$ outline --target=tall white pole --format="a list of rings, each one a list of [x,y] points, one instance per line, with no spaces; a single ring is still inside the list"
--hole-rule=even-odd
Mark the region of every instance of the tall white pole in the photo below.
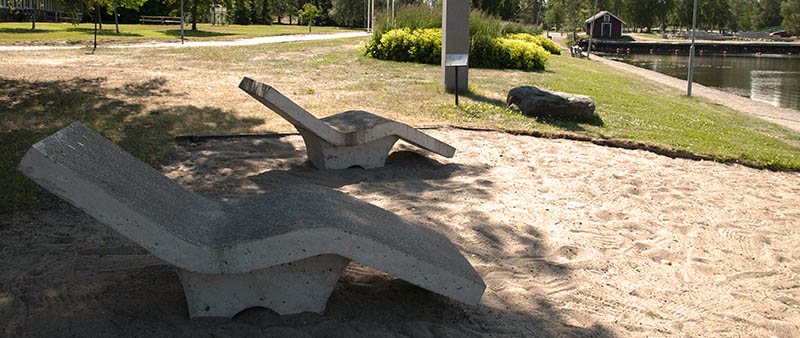
[[[594,29],[593,29],[596,18],[594,18],[594,15],[596,15],[597,0],[595,0],[594,3],[593,14],[592,21],[590,24],[590,30],[588,46],[587,53],[587,59],[590,59],[591,50],[593,33],[594,33]]]
[[[183,0],[181,0],[181,42],[183,45],[184,41],[184,11]],[[198,0],[194,0],[196,1]]]
[[[694,0],[693,14],[692,29],[692,40],[690,48],[689,63],[688,73],[688,77],[687,82],[688,80],[687,96],[690,97],[692,96],[693,69],[694,64],[695,44],[696,17],[697,9],[697,0]]]

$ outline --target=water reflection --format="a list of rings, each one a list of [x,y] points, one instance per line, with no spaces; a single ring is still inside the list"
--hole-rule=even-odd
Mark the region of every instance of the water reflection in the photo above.
[[[704,55],[695,57],[694,82],[709,86],[717,87],[723,90],[781,107],[789,108],[800,111],[800,57],[796,56],[776,55],[764,55],[760,56],[750,55]],[[611,54],[606,57],[682,79],[686,79],[688,71],[688,55],[619,55]]]

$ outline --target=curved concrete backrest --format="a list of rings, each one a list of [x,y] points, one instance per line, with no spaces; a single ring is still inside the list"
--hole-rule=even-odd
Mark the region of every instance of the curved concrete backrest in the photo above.
[[[449,158],[455,154],[455,148],[428,135],[406,124],[391,120],[363,111],[348,111],[321,119],[318,119],[270,86],[244,76],[238,87],[294,125],[302,133],[306,130],[323,140],[335,146],[356,146],[369,143],[393,135],[417,146]]]
[[[190,192],[79,122],[75,122],[32,146],[25,155],[19,166],[19,170],[49,191],[64,199],[172,264],[178,264],[177,259],[186,255],[195,255],[205,260],[214,255],[199,247],[198,235],[213,225],[224,215],[221,204],[207,199]]]
[[[211,201],[188,191],[85,126],[76,122],[32,146],[18,166],[22,172],[48,190],[68,201],[179,269],[192,316],[231,316],[248,306],[266,306],[283,314],[301,311],[320,311],[346,261],[350,259],[391,274],[429,290],[469,304],[477,304],[485,288],[484,282],[454,245],[444,236],[422,225],[409,222],[390,212],[337,191],[319,186],[291,186],[227,203]],[[292,289],[298,278],[307,278],[315,282],[313,301],[288,302],[279,299],[307,291]],[[323,279],[308,271],[320,269],[330,272]],[[234,289],[223,297],[219,285]],[[265,297],[263,288],[272,289],[269,297]],[[320,268],[320,264],[333,264],[328,268]],[[247,281],[260,280],[256,285]]]
[[[244,76],[238,87],[243,90],[264,105],[268,107],[297,128],[301,128],[308,129],[327,142],[336,145],[345,145],[344,135],[324,123],[272,87]]]

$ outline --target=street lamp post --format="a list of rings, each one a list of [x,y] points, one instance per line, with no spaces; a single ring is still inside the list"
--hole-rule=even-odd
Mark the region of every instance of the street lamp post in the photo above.
[[[181,0],[181,42],[183,45],[184,41],[184,11],[183,0]]]
[[[594,16],[596,11],[597,5],[597,0],[595,0],[594,3],[592,22],[590,24],[590,30],[588,47],[587,52],[587,60],[590,59],[591,50],[593,33],[594,33],[594,24],[596,20],[595,20]]]
[[[692,96],[693,69],[694,65],[695,43],[696,18],[697,10],[697,0],[694,0],[693,10],[692,31],[692,35],[691,33],[692,39],[690,49],[689,61],[688,74],[688,79],[687,96],[690,97]]]

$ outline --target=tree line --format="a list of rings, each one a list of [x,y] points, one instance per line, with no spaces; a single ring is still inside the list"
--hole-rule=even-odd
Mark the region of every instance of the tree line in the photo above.
[[[800,0],[698,0],[697,17],[698,29],[736,32],[741,31],[774,30],[779,26],[795,33],[800,33]],[[627,23],[628,27],[649,31],[654,27],[691,28],[694,0],[597,0],[597,12],[607,10]],[[544,23],[553,27],[572,29],[583,26],[583,20],[590,17],[594,4],[594,0],[548,0],[546,4],[545,16],[541,19]]]
[[[306,24],[303,8],[307,4],[313,5],[318,12],[313,21],[315,25],[332,25],[352,27],[363,27],[365,23],[367,0],[184,0],[184,8],[187,22],[192,24],[192,29],[196,29],[196,22],[211,22],[212,8],[219,6],[225,7],[227,12],[227,22],[241,25],[258,24]],[[118,16],[121,23],[138,23],[138,15],[169,16],[179,17],[180,13],[180,0],[61,0],[62,8],[65,12],[81,13],[83,22],[94,22],[97,15],[101,21]],[[416,5],[421,4],[436,5],[422,0],[395,0],[395,6]],[[376,12],[385,11],[390,0],[375,0]],[[118,11],[118,15],[114,15],[113,11]]]
[[[183,0],[188,19],[192,24],[191,29],[196,29],[196,22],[210,22],[211,7],[221,5],[227,8],[228,22],[239,24],[270,24],[275,23],[302,24],[299,13],[305,4],[312,4],[319,13],[314,20],[314,24],[363,27],[366,19],[367,0]],[[763,30],[780,26],[796,34],[800,33],[800,0],[698,0],[698,25],[699,29],[726,31],[744,31]],[[563,29],[572,30],[583,27],[584,20],[592,15],[595,0],[470,0],[472,7],[505,20],[543,26],[549,29]],[[596,12],[607,10],[625,21],[630,28],[649,30],[655,27],[687,28],[691,26],[693,0],[597,0]],[[113,13],[119,10],[121,18],[128,23],[137,22],[139,12],[143,15],[179,15],[178,0],[60,0],[67,11],[87,13],[85,20],[94,20],[95,15],[102,15],[100,9],[117,18]],[[442,0],[395,0],[395,6],[416,5],[441,6]],[[375,0],[376,12],[388,10],[392,0]]]

